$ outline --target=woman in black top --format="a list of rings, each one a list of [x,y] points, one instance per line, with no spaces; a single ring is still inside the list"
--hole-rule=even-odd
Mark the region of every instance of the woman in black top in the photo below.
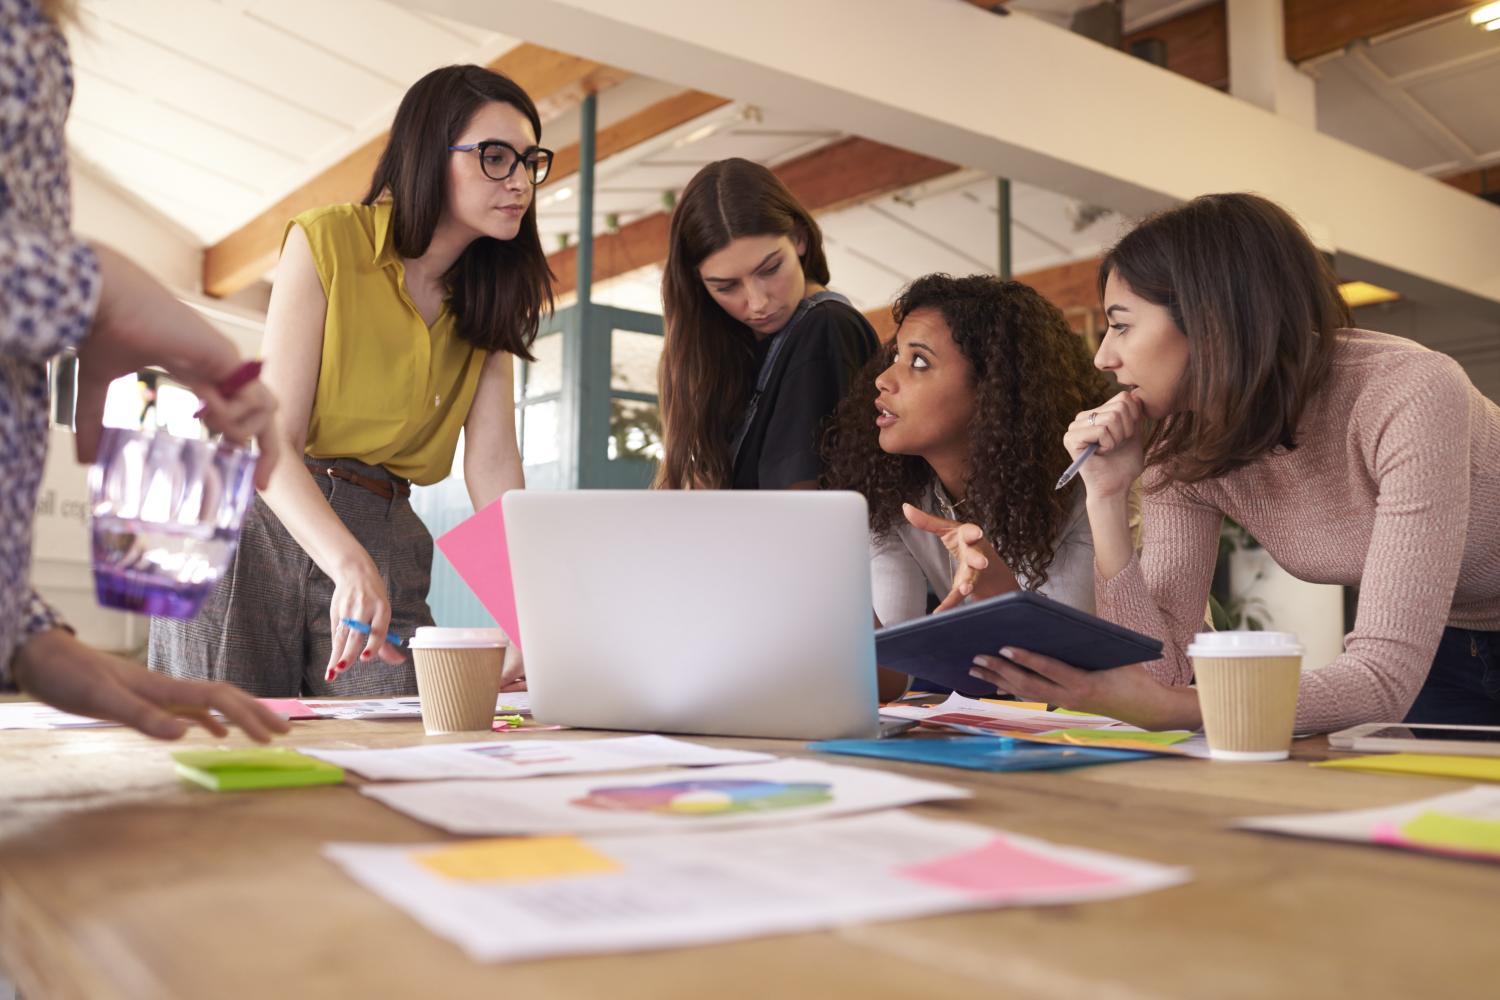
[[[666,335],[658,382],[666,450],[655,485],[666,488],[811,489],[822,471],[820,448],[823,425],[843,396],[852,377],[878,348],[873,327],[842,297],[826,289],[829,278],[819,227],[780,181],[766,168],[741,158],[710,163],[689,182],[673,216],[663,290]]]

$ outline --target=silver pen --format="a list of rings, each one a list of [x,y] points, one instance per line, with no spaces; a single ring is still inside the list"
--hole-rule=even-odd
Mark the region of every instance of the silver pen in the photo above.
[[[1097,451],[1099,446],[1099,442],[1092,442],[1085,449],[1070,465],[1059,478],[1054,489],[1061,490],[1077,475],[1085,461]]]

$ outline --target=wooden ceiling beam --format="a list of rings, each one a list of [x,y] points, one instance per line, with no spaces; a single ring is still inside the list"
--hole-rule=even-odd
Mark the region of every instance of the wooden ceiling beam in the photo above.
[[[274,267],[288,220],[306,210],[330,204],[355,201],[363,197],[389,135],[383,133],[283,198],[243,226],[204,251],[202,284],[206,294],[222,298],[254,283]],[[496,59],[489,67],[519,82],[537,104],[543,121],[553,120],[582,101],[584,95],[612,87],[628,76],[621,70],[525,42]]]
[[[1441,179],[1445,183],[1477,196],[1482,196],[1500,193],[1500,166],[1491,166],[1455,174]]]
[[[1287,60],[1295,64],[1341,50],[1358,39],[1370,38],[1472,7],[1475,0],[1341,0],[1283,0]]]

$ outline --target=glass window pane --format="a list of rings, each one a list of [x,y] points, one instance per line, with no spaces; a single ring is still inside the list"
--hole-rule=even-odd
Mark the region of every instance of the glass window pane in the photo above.
[[[631,400],[611,399],[610,435],[607,445],[608,459],[631,458],[658,461],[663,456],[661,423],[658,404]]]
[[[655,394],[657,390],[657,370],[663,346],[663,338],[656,335],[627,330],[615,329],[612,334],[612,368],[611,389]]]
[[[104,426],[133,430],[160,427],[179,437],[196,439],[202,437],[203,425],[194,415],[200,405],[198,398],[189,390],[150,370],[115,379],[107,389],[103,417]]]
[[[547,394],[560,392],[562,387],[562,354],[564,338],[560,331],[537,337],[533,344],[532,352],[538,360],[528,365],[523,399],[533,399]]]
[[[524,421],[522,437],[522,455],[523,465],[537,465],[559,461],[559,428],[560,404],[556,400],[527,406],[521,416]]]

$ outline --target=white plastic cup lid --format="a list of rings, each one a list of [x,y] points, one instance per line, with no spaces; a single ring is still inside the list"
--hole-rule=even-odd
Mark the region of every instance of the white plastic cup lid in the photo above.
[[[1186,651],[1190,657],[1216,657],[1220,658],[1302,656],[1304,651],[1295,633],[1260,631],[1227,631],[1197,633]]]
[[[466,628],[431,626],[418,627],[408,646],[413,649],[460,648],[496,648],[508,646],[508,641],[503,630],[496,628]]]

